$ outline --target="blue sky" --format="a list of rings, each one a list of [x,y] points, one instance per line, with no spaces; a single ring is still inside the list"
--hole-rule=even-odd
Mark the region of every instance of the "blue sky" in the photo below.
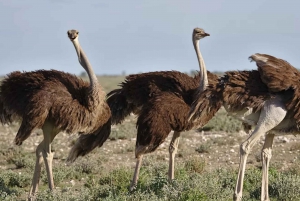
[[[144,72],[166,70],[175,70],[186,72],[199,69],[191,38],[193,28],[198,27],[203,28],[212,35],[200,41],[200,46],[208,71],[218,71],[256,69],[255,64],[248,61],[247,57],[254,53],[264,53],[279,57],[288,61],[296,67],[300,68],[300,11],[300,1],[296,0],[283,1],[279,0],[254,0],[250,1],[230,0],[161,0],[145,1],[123,0],[111,1],[89,0],[40,0],[0,0],[0,76],[15,70],[55,69],[78,74],[83,71],[77,60],[74,48],[68,39],[66,33],[68,29],[78,29],[80,33],[80,41],[91,62],[97,74],[119,74],[125,71],[126,74]]]

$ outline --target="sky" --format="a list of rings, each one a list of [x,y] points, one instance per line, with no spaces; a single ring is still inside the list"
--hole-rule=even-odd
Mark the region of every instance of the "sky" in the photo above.
[[[263,53],[272,55],[288,61],[296,67],[300,69],[299,45],[300,47],[300,0],[294,0],[285,1],[279,0],[253,0],[249,1],[233,0],[138,0],[116,0],[112,1],[94,0],[25,0],[0,0],[0,75],[4,75],[12,71],[29,71],[41,69],[54,69],[77,74],[84,71],[78,62],[76,53],[72,44],[66,35],[68,29],[76,29],[80,32],[79,40],[97,75],[115,75],[123,73],[129,74],[152,71],[173,70],[188,72],[199,69],[195,52],[192,43],[192,32],[195,27],[203,28],[210,36],[200,40],[200,48],[208,70],[213,71],[243,70],[256,69],[255,63],[250,63],[248,57],[255,53]]]

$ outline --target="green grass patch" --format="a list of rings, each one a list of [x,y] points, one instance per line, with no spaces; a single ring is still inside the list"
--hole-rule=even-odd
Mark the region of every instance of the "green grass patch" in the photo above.
[[[203,128],[199,129],[199,131],[222,131],[230,133],[235,133],[241,131],[239,130],[243,130],[242,122],[233,117],[228,115],[224,108],[221,108],[217,113]]]

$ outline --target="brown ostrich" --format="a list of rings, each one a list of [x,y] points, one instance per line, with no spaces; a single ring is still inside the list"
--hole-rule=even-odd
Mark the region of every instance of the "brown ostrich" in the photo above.
[[[132,113],[138,114],[137,127],[137,137],[135,155],[137,159],[136,167],[130,189],[132,190],[137,183],[140,168],[142,161],[143,155],[147,153],[154,152],[159,145],[163,143],[169,133],[173,130],[174,132],[169,148],[170,159],[168,175],[170,180],[174,179],[174,161],[177,150],[181,132],[192,129],[194,124],[188,124],[187,119],[192,101],[199,85],[205,87],[208,81],[211,83],[217,82],[218,77],[215,75],[205,71],[205,65],[199,49],[199,40],[210,35],[203,30],[195,27],[192,39],[200,67],[200,73],[193,78],[183,73],[175,71],[166,71],[137,74],[127,76],[125,81],[121,83],[121,88],[114,90],[109,93],[107,102],[112,112],[112,124],[121,124],[125,117]]]
[[[204,92],[198,94],[191,108],[190,118],[190,122],[197,122],[201,126],[205,125],[221,107],[223,105],[229,114],[255,127],[249,138],[240,145],[240,163],[238,176],[234,196],[234,200],[242,200],[243,181],[247,158],[254,144],[259,140],[261,136],[265,136],[265,141],[261,152],[262,158],[262,177],[261,200],[269,200],[268,187],[268,168],[271,157],[273,139],[275,135],[299,134],[300,118],[300,111],[299,107],[300,101],[300,81],[299,83],[300,74],[297,69],[284,60],[265,54],[255,54],[249,57],[251,61],[255,61],[259,71],[235,71],[227,72],[224,76],[220,78],[218,83],[211,83]]]
[[[31,188],[29,194],[29,199],[34,199],[35,194],[38,189],[43,158],[46,168],[50,191],[54,189],[54,185],[52,171],[52,162],[54,153],[51,152],[51,144],[56,135],[61,131],[69,133],[73,133],[77,132],[81,134],[69,153],[68,160],[73,161],[79,156],[84,156],[96,147],[101,146],[110,134],[111,116],[110,110],[105,100],[105,93],[98,82],[97,78],[92,69],[87,57],[81,47],[78,40],[78,31],[70,29],[67,33],[69,38],[74,45],[78,56],[79,62],[86,71],[90,79],[90,83],[84,81],[71,74],[54,70],[40,70],[29,72],[12,72],[3,80],[0,89],[0,119],[3,124],[11,123],[12,121],[21,119],[21,124],[14,141],[16,145],[21,145],[30,135],[34,129],[41,128],[43,131],[44,140],[37,146],[36,153],[36,163]]]

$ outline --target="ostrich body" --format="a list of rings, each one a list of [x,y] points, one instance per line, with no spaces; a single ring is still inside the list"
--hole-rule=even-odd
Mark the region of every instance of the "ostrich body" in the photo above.
[[[132,190],[137,183],[140,168],[144,154],[154,152],[159,145],[162,144],[172,130],[174,131],[173,137],[170,143],[169,150],[170,158],[168,175],[170,180],[174,179],[174,161],[178,146],[180,134],[181,132],[192,129],[194,125],[187,122],[190,106],[199,86],[206,87],[208,80],[211,83],[217,82],[218,77],[210,73],[202,75],[205,65],[199,49],[199,40],[209,35],[203,29],[195,28],[193,34],[193,42],[200,67],[200,73],[193,78],[183,73],[175,71],[166,71],[137,74],[127,76],[125,81],[121,84],[121,88],[111,91],[108,95],[108,103],[112,112],[112,123],[117,124],[122,122],[126,116],[132,112],[138,115],[137,126],[137,137],[135,155],[137,159],[136,166],[130,189]]]
[[[249,57],[251,61],[255,61],[259,71],[253,70],[254,71],[227,72],[226,75],[219,79],[219,83],[210,85],[203,93],[199,93],[191,108],[190,118],[191,122],[200,122],[199,126],[204,126],[223,105],[229,114],[248,124],[255,126],[255,128],[246,141],[243,142],[240,147],[240,160],[239,171],[234,196],[234,200],[240,201],[242,197],[243,181],[247,158],[252,148],[261,136],[265,136],[265,141],[261,152],[262,158],[262,177],[261,200],[265,201],[269,200],[268,187],[268,170],[269,164],[272,154],[272,146],[274,135],[299,134],[300,118],[300,111],[299,107],[300,99],[300,85],[299,81],[300,75],[299,71],[287,62],[278,58],[264,54],[255,54]]]
[[[54,189],[54,185],[52,171],[52,162],[54,153],[51,152],[51,144],[56,135],[61,131],[69,133],[73,133],[77,132],[81,134],[69,153],[68,160],[73,161],[79,156],[83,156],[88,153],[96,147],[101,146],[108,137],[110,133],[110,110],[105,100],[105,93],[100,86],[89,62],[78,41],[78,31],[74,30],[70,30],[67,35],[74,45],[78,56],[79,62],[86,71],[90,79],[90,83],[84,81],[71,74],[53,70],[40,70],[29,72],[12,72],[3,80],[0,89],[0,119],[3,124],[21,119],[21,124],[14,141],[16,145],[21,145],[23,141],[27,139],[34,129],[41,128],[43,131],[44,140],[37,146],[36,153],[36,163],[31,188],[29,194],[29,199],[33,199],[38,188],[43,158],[46,168],[50,191]]]

